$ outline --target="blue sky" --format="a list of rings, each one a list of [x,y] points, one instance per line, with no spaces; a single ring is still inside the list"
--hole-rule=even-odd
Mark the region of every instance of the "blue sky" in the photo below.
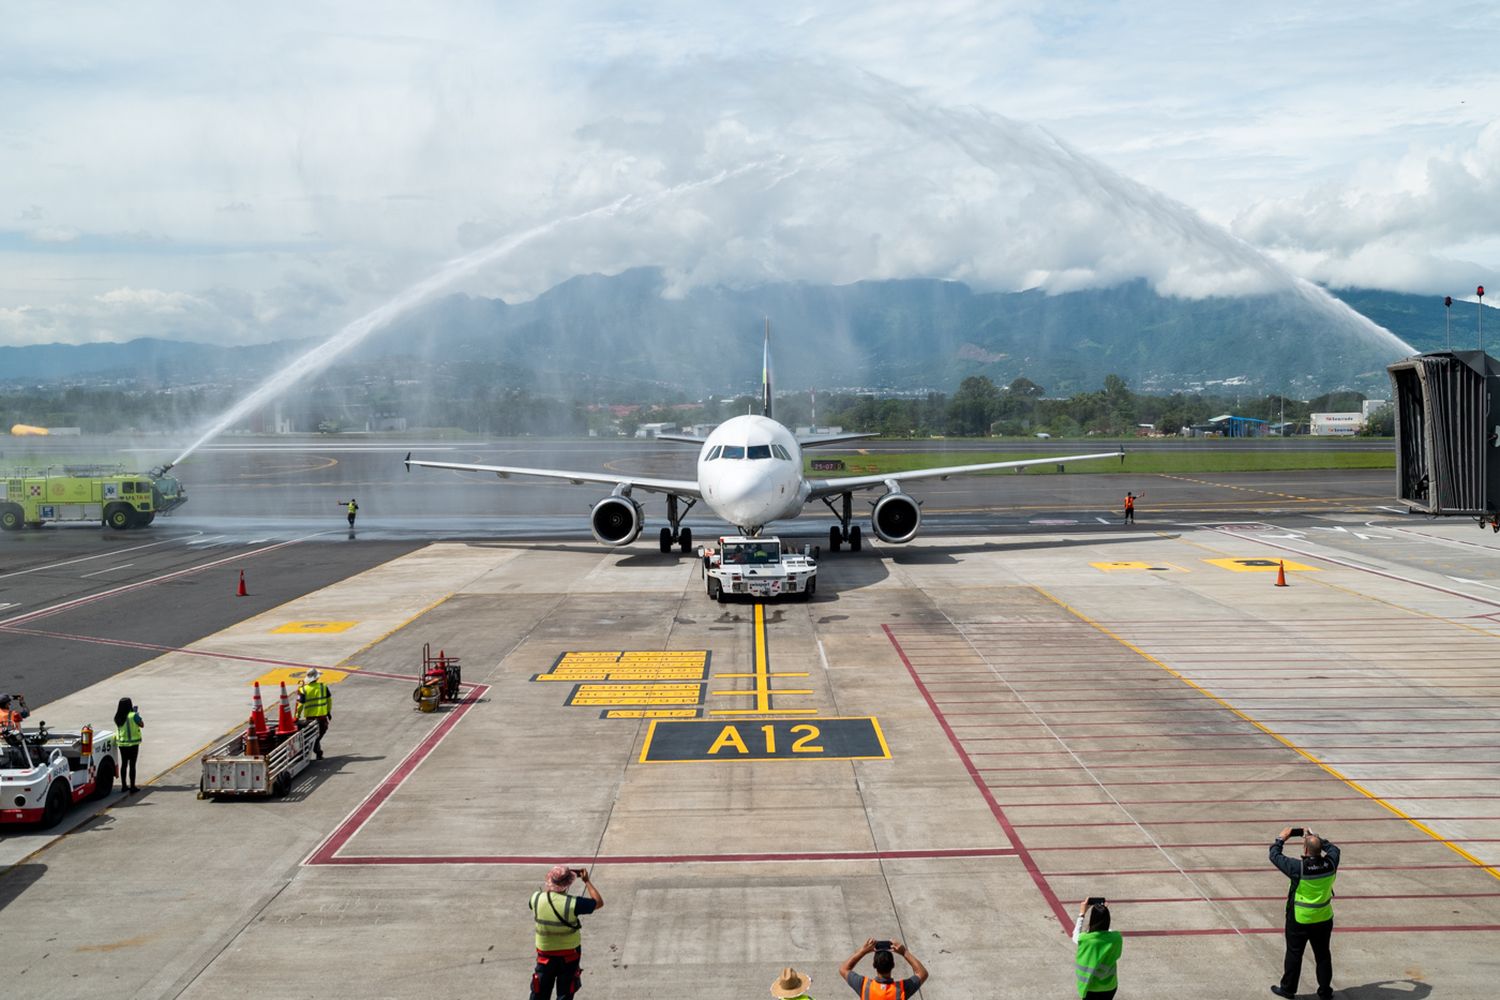
[[[1323,283],[1442,294],[1469,291],[1500,263],[1500,90],[1489,49],[1500,14],[1480,4],[1070,4],[948,1],[928,4],[476,4],[10,5],[0,41],[0,344],[123,339],[146,335],[238,342],[327,334],[448,261],[535,225],[625,199],[622,209],[545,232],[462,279],[456,290],[523,299],[574,273],[662,265],[674,295],[695,284],[922,276],[961,279],[984,289],[1097,287],[1142,277],[1169,295],[1237,294],[1268,289],[1286,272]]]

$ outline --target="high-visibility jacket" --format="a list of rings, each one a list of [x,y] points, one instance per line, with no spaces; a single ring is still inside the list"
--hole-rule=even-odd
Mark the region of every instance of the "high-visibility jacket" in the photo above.
[[[309,719],[331,715],[331,693],[327,685],[319,680],[302,685],[300,692],[300,699],[298,708],[301,714]]]
[[[576,897],[563,893],[540,890],[532,894],[529,905],[534,915],[535,927],[535,946],[538,951],[561,951],[579,948],[581,944],[581,922],[576,911]]]
[[[1075,963],[1078,997],[1083,998],[1090,992],[1104,992],[1117,988],[1117,963],[1122,951],[1122,934],[1116,931],[1083,932],[1078,936]]]
[[[142,722],[137,711],[131,711],[127,715],[123,723],[116,728],[116,744],[121,747],[131,747],[138,746],[142,740]]]
[[[1135,503],[1135,499],[1131,496],[1127,496],[1124,500],[1124,510],[1130,511],[1134,509]]]
[[[11,729],[20,729],[25,716],[21,711],[13,708],[7,708],[0,711],[0,730]]]
[[[351,515],[355,514],[358,509],[357,503],[351,500],[347,506],[348,513]]]
[[[1333,871],[1325,875],[1311,878],[1303,877],[1296,884],[1293,901],[1294,919],[1298,924],[1312,924],[1333,920],[1333,888],[1337,872]]]
[[[863,982],[861,992],[861,1000],[906,1000],[905,980],[894,981],[885,983],[866,977]]]

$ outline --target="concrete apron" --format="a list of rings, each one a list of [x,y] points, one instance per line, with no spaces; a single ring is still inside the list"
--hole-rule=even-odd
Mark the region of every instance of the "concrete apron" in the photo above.
[[[193,649],[393,673],[407,681],[352,675],[337,685],[327,754],[282,801],[197,802],[197,760],[158,775],[150,791],[115,806],[0,879],[8,960],[34,996],[241,996],[270,978],[311,996],[467,996],[524,989],[531,963],[526,898],[552,860],[596,864],[606,908],[585,920],[585,995],[632,998],[666,990],[704,997],[757,996],[788,963],[813,973],[815,996],[840,995],[835,967],[865,936],[902,936],[933,971],[928,996],[1070,994],[1072,950],[1060,918],[1093,892],[1110,896],[1127,941],[1121,979],[1130,988],[1258,997],[1279,970],[1283,878],[1264,861],[1274,830],[1307,819],[1346,845],[1339,906],[1338,952],[1340,985],[1423,978],[1456,995],[1482,995],[1468,932],[1412,933],[1401,925],[1496,925],[1494,878],[1244,717],[1339,761],[1330,745],[1386,743],[1360,715],[1440,720],[1417,727],[1457,734],[1379,753],[1414,764],[1343,764],[1406,807],[1484,817],[1495,765],[1442,764],[1442,756],[1479,759],[1443,714],[1486,694],[1424,671],[1422,649],[1462,640],[1479,656],[1495,638],[1432,614],[1433,594],[1324,563],[1291,590],[1201,560],[1275,554],[1263,544],[1209,537],[1131,539],[1128,550],[1107,534],[1070,549],[1059,539],[953,539],[824,560],[818,603],[769,605],[764,622],[768,663],[757,662],[754,607],[707,602],[693,561],[575,546],[435,545],[213,636]],[[642,762],[649,721],[602,717],[598,706],[567,705],[574,683],[538,681],[569,651],[710,650],[701,713],[754,704],[762,670],[775,693],[767,716],[740,716],[747,742],[769,721],[878,716],[891,759]],[[251,681],[274,666],[173,653],[49,707],[49,721],[108,715],[121,692],[136,697],[148,719],[146,761],[177,761],[244,720]],[[456,717],[413,712],[409,692],[424,640],[462,657],[466,676],[489,689],[436,743],[428,738]],[[1343,670],[1372,689],[1356,709],[1322,705],[1317,745],[1276,685],[1294,685],[1310,671]],[[1434,829],[1483,852],[1495,819],[1430,820]],[[287,622],[347,622],[343,633],[276,633]],[[1182,572],[1097,569],[1120,560],[1181,565]],[[1296,635],[1298,658],[1265,641],[1269,633]],[[1441,779],[1444,800],[1425,799],[1428,779]],[[397,768],[419,746],[420,764]]]

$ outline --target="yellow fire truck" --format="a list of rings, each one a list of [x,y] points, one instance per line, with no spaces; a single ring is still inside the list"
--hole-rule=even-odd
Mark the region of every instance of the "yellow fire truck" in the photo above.
[[[14,531],[26,526],[37,527],[49,521],[96,521],[118,530],[143,527],[152,523],[157,514],[166,512],[184,503],[187,497],[179,481],[165,474],[165,466],[146,473],[127,473],[121,468],[110,469],[65,467],[61,470],[17,471],[0,478],[0,529]]]

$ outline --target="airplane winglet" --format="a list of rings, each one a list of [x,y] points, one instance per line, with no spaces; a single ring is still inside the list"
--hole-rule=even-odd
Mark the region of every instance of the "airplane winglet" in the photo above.
[[[411,452],[409,451],[406,456],[403,463],[408,474],[410,470]]]
[[[772,418],[773,391],[770,356],[770,322],[768,316],[765,320],[765,327],[763,357],[763,415],[768,418]]]

